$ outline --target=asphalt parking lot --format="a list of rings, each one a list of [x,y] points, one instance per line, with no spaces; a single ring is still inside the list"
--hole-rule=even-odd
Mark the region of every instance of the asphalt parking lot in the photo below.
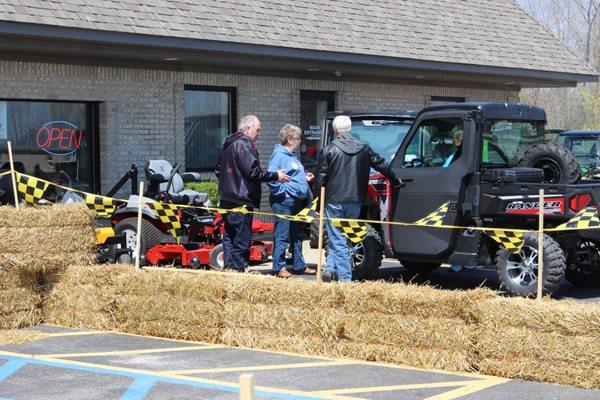
[[[46,337],[20,344],[0,347],[0,400],[41,399],[49,400],[94,399],[126,399],[130,400],[177,399],[239,399],[239,375],[246,373],[254,374],[256,399],[326,399],[339,400],[362,399],[418,399],[439,400],[462,399],[499,400],[522,399],[525,395],[529,399],[600,399],[600,390],[585,390],[562,386],[504,379],[473,374],[433,371],[383,364],[228,347],[203,343],[179,341],[108,332],[86,331],[44,325],[28,328],[46,333]]]

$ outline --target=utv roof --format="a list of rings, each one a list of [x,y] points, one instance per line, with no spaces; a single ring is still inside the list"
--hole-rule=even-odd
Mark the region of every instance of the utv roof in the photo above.
[[[406,119],[412,119],[416,118],[417,111],[413,110],[371,110],[355,111],[348,110],[344,111],[331,111],[326,113],[326,118],[333,118],[340,115],[344,115],[348,116],[352,118],[359,117],[383,117],[390,118],[390,117]]]
[[[568,131],[563,131],[558,134],[562,136],[564,135],[567,136],[587,136],[585,135],[592,136],[596,136],[596,135],[600,136],[600,130],[566,130]]]
[[[418,112],[417,117],[426,112],[435,111],[456,111],[465,110],[463,111],[480,110],[484,118],[493,119],[521,120],[534,121],[542,121],[546,122],[546,113],[542,108],[530,105],[517,103],[508,103],[468,102],[466,103],[453,103],[427,107]]]

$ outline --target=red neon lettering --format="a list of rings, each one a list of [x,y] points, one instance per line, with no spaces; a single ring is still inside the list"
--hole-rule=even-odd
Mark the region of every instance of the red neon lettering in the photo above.
[[[64,149],[69,149],[70,147],[70,136],[71,138],[70,132],[73,130],[69,128],[64,128],[60,130],[59,147],[59,148]],[[65,140],[67,141],[66,145],[62,145]]]
[[[60,140],[61,134],[61,129],[59,128],[51,128],[50,131],[50,138],[48,144],[48,148],[52,147],[52,142],[56,141],[57,142],[61,141]]]
[[[42,148],[48,146],[48,141],[50,137],[50,134],[48,128],[44,126],[43,126],[38,130],[37,137],[37,143],[38,147]],[[44,140],[42,141],[40,140],[43,136]]]
[[[71,136],[70,143],[72,148],[79,149],[80,147],[81,141],[83,134],[83,130],[75,131],[77,130],[72,130],[71,132]]]

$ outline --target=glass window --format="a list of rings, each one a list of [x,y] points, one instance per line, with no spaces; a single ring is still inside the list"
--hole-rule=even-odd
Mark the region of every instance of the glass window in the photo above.
[[[187,171],[213,170],[216,164],[219,151],[226,136],[234,131],[235,106],[235,88],[222,88],[186,87],[184,93],[185,111],[184,125],[185,133],[185,163]]]
[[[599,160],[598,157],[599,152],[598,145],[598,136],[588,136],[586,137],[569,137],[563,141],[563,145],[569,149],[578,160],[582,167],[587,167],[596,166]]]
[[[513,167],[517,166],[525,151],[535,145],[540,144],[545,142],[545,134],[543,123],[534,122],[513,121],[503,120],[498,120],[496,121],[489,121],[485,123],[483,131],[482,150],[482,160],[483,166],[492,166]]]
[[[459,158],[462,147],[463,123],[462,119],[436,119],[422,122],[407,147],[404,160],[406,167],[449,167],[455,160]]]
[[[0,102],[0,169],[8,169],[7,141],[11,141],[16,170],[62,185],[88,192],[95,192],[99,190],[98,174],[99,164],[95,151],[97,140],[95,129],[96,123],[97,105],[93,103],[35,101],[20,101],[6,100]],[[52,194],[47,197],[52,200]]]
[[[325,119],[326,113],[333,110],[335,92],[308,91],[302,90],[300,93],[300,127],[302,130],[302,144],[300,148],[301,162],[306,169],[314,169],[317,164],[317,160],[321,145],[322,124]]]

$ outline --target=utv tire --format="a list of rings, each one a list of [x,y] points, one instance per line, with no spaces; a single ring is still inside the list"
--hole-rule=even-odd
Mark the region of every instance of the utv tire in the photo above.
[[[141,248],[140,255],[145,256],[148,250],[149,250],[160,242],[161,231],[152,224],[152,223],[142,218],[141,231],[141,237],[140,242]],[[126,244],[127,248],[131,249],[133,255],[135,252],[137,229],[137,218],[125,218],[117,223],[114,229],[116,235],[126,235]],[[127,257],[120,257],[120,261],[127,262]],[[133,264],[134,257],[129,257],[129,261]]]
[[[309,246],[313,249],[317,249],[318,247],[319,222],[319,221],[320,220],[316,219],[311,222],[310,227]],[[324,225],[323,238],[323,245],[324,247],[327,242],[327,235],[325,227],[325,223]]]
[[[581,170],[578,162],[569,149],[553,142],[541,144],[532,147],[526,151],[519,162],[519,166],[524,167],[539,168],[544,171],[544,182],[548,183],[567,184],[573,184],[578,182],[581,178]]]
[[[502,248],[497,252],[495,263],[500,287],[505,289],[508,294],[524,297],[534,297],[537,293],[537,263],[538,234],[534,232],[524,233],[524,244],[519,253],[514,253]],[[542,295],[551,295],[558,289],[565,272],[566,264],[564,252],[556,241],[548,235],[544,235],[543,244],[543,262]]]
[[[223,244],[218,244],[218,245],[214,247],[210,254],[210,265],[212,269],[218,270],[222,270],[224,267],[224,257]]]
[[[565,278],[574,285],[587,288],[600,288],[600,244],[594,241],[587,239],[582,239],[578,244],[577,248],[569,252],[569,256],[567,260],[567,269],[565,273]]]
[[[433,263],[419,262],[404,260],[400,260],[401,264],[413,274],[426,274],[440,267],[441,263]]]
[[[366,224],[367,233],[363,241],[357,244],[350,242],[347,243],[351,250],[352,260],[351,259],[352,277],[353,280],[365,280],[377,278],[377,272],[381,264],[383,257],[383,245],[380,237],[377,231],[371,225]],[[329,250],[329,240],[326,241],[325,256],[327,257]]]

